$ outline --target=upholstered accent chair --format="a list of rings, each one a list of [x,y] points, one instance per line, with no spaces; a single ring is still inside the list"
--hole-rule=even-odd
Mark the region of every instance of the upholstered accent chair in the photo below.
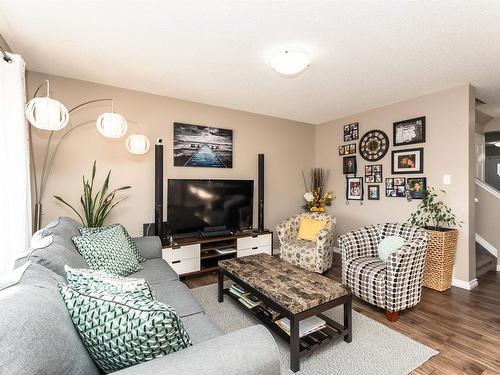
[[[350,288],[353,294],[361,299],[386,310],[387,319],[394,322],[398,320],[398,312],[416,305],[421,299],[422,280],[428,239],[426,231],[417,227],[407,224],[387,223],[367,226],[340,236],[338,240],[342,255],[342,282]],[[387,236],[401,236],[407,241],[403,246],[391,253],[385,264],[378,256],[378,243]]]
[[[288,218],[276,227],[276,230],[280,244],[280,257],[284,260],[308,270],[319,273],[323,273],[331,267],[333,256],[333,241],[336,219],[328,214],[322,213],[303,213]],[[326,225],[318,234],[316,241],[307,241],[297,239],[301,217],[317,220],[322,220],[326,221]]]

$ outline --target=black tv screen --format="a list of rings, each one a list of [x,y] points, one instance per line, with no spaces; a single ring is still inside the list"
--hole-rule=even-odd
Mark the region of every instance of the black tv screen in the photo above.
[[[192,234],[202,231],[206,228],[215,227],[223,227],[230,230],[240,230],[251,229],[253,224],[253,180],[211,180],[189,179],[168,179],[168,192],[167,219],[169,230],[172,234]]]

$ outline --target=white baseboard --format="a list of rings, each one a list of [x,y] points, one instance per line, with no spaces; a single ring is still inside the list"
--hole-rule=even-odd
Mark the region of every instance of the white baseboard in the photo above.
[[[497,257],[498,252],[496,248],[488,242],[478,234],[476,232],[475,237],[475,241],[477,242],[484,248],[494,256]]]
[[[340,254],[341,252],[340,248],[336,247],[333,247],[333,252],[336,253]]]
[[[453,278],[452,281],[452,286],[454,286],[462,289],[471,290],[478,286],[478,283],[477,279],[474,279],[470,281],[465,281]]]
[[[500,264],[497,264],[496,271],[499,272],[500,272]]]

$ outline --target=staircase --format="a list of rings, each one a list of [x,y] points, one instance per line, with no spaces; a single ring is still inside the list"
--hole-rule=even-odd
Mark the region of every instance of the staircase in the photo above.
[[[488,272],[492,271],[496,271],[497,265],[497,258],[485,249],[480,244],[476,242],[476,279]]]
[[[476,221],[476,278],[483,275],[488,272],[497,270],[497,257],[500,253],[500,232],[498,227],[500,207],[500,192],[491,186],[480,180],[476,179],[475,182],[476,187],[475,191],[476,203],[475,211]]]

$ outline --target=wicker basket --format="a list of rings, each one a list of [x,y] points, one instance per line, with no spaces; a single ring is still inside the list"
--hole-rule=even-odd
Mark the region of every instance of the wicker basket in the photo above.
[[[423,286],[429,288],[439,291],[444,291],[451,288],[453,270],[458,234],[458,230],[454,229],[443,231],[438,231],[426,229],[429,237],[426,259],[423,278]]]

